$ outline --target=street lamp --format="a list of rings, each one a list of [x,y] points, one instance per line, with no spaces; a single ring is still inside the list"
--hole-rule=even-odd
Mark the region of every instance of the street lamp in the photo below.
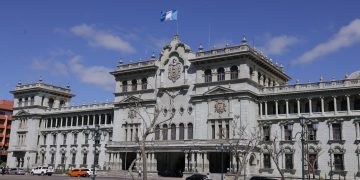
[[[306,125],[306,121],[307,121],[305,117],[301,116],[300,115],[299,120],[300,124],[302,128],[301,127],[301,132],[299,132],[295,135],[295,138],[297,134],[300,133],[301,137],[300,140],[301,138],[302,160],[302,180],[305,180],[305,171],[304,164],[305,166],[304,160],[305,162],[304,155],[304,150],[305,138],[305,134],[304,129]],[[318,127],[318,124],[317,123],[313,123],[312,126],[313,130],[316,131]],[[289,127],[288,128],[292,130],[293,129],[293,125],[291,124],[287,126]]]
[[[95,168],[98,162],[97,161],[97,155],[96,148],[99,144],[101,139],[101,135],[103,135],[104,139],[108,132],[107,130],[103,129],[100,128],[99,124],[97,124],[96,123],[95,128],[91,129],[88,125],[87,128],[83,131],[83,135],[84,133],[88,139],[94,140],[94,158],[93,169],[93,173],[92,180],[95,180]]]

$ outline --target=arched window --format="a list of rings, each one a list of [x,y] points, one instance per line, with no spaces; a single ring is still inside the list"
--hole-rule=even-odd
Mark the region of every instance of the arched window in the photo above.
[[[148,79],[144,78],[140,81],[142,82],[142,90],[146,90],[147,88],[147,80]]]
[[[180,140],[184,140],[184,124],[182,123],[180,124],[179,125],[179,138]]]
[[[188,139],[193,139],[193,125],[194,124],[190,123],[188,125]]]
[[[127,85],[127,81],[123,81],[122,84],[122,92],[127,92],[127,88],[128,90]]]
[[[163,140],[168,140],[168,126],[165,124],[164,123],[162,131],[163,135],[162,133],[163,137]]]
[[[205,82],[212,82],[212,74],[211,69],[206,69],[208,70],[205,70],[204,74],[205,72]]]
[[[225,80],[225,71],[223,67],[222,67],[218,69],[217,72],[217,79],[218,81],[222,81]]]
[[[231,70],[231,79],[238,79],[238,67],[236,66],[232,66],[230,70]]]
[[[155,128],[155,140],[159,140],[160,138],[160,127],[158,124]]]
[[[171,126],[171,140],[176,140],[176,126],[177,125],[173,124]]]
[[[132,86],[132,91],[136,91],[137,89],[137,81],[138,80],[134,79],[132,81],[131,88]]]

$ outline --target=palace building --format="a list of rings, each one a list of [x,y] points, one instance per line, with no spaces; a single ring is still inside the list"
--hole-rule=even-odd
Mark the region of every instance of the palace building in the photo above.
[[[195,52],[176,35],[162,50],[158,58],[153,55],[150,60],[126,64],[120,62],[111,74],[115,77],[114,102],[87,104],[71,107],[69,103],[74,96],[69,86],[59,87],[39,81],[31,84],[18,84],[12,92],[14,96],[14,108],[10,139],[8,162],[8,167],[33,167],[39,165],[50,165],[58,169],[92,166],[94,157],[98,161],[97,167],[102,170],[126,170],[135,159],[140,158],[139,147],[136,141],[148,124],[149,120],[156,115],[159,122],[165,121],[156,125],[146,141],[148,171],[161,174],[175,175],[180,172],[204,172],[233,174],[239,170],[239,162],[229,150],[229,141],[237,138],[235,124],[243,124],[250,129],[257,128],[261,133],[261,143],[248,158],[244,171],[247,175],[280,176],[269,151],[269,144],[276,138],[277,147],[281,150],[279,161],[279,167],[286,177],[301,177],[302,173],[301,167],[302,151],[299,133],[303,126],[306,156],[305,169],[307,174],[313,173],[324,177],[329,175],[348,177],[360,176],[359,164],[360,122],[360,71],[355,72],[341,80],[325,80],[321,78],[318,82],[288,84],[290,78],[285,72],[283,66],[276,63],[248,44],[244,37],[240,45],[209,50],[205,50],[200,46]],[[84,131],[86,127],[95,128],[95,124],[109,133],[101,136],[100,145],[95,147],[94,142]],[[140,101],[140,111],[131,105]],[[300,124],[299,117],[305,117],[305,124]],[[141,168],[139,159],[135,164],[135,168]],[[246,149],[246,145],[241,145],[239,151]],[[315,168],[309,168],[312,163]]]

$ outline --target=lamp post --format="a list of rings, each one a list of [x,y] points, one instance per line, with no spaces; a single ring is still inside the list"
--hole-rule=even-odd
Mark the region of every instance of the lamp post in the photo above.
[[[98,146],[101,139],[101,136],[102,134],[105,139],[105,135],[106,137],[108,131],[100,128],[99,124],[96,124],[94,129],[93,127],[93,129],[88,126],[87,127],[83,132],[86,136],[87,134],[88,139],[94,140],[94,154],[93,173],[92,180],[95,180],[95,168],[98,162],[97,161],[97,156],[96,147]]]
[[[301,140],[302,157],[302,180],[306,179],[305,178],[305,159],[304,155],[305,151],[304,149],[305,139],[305,133],[304,129],[305,129],[307,123],[305,122],[307,121],[305,117],[301,116],[300,115],[299,120],[300,124],[302,128],[301,127],[301,132],[297,132],[301,135],[300,141]],[[317,123],[313,123],[312,126],[313,130],[316,131],[317,131],[318,127],[318,125]],[[291,125],[287,126],[292,130],[293,126]],[[295,136],[296,138],[296,135]]]

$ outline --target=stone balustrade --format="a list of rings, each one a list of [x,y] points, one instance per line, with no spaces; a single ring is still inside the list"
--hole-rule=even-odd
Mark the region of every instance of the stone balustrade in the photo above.
[[[325,89],[329,89],[345,87],[356,87],[360,86],[360,79],[346,79],[342,80],[337,80],[327,81],[312,83],[307,83],[290,85],[280,86],[269,87],[265,87],[262,89],[262,93],[267,94],[272,93],[276,93],[291,92],[312,90]]]
[[[155,64],[155,60],[150,60],[146,61],[142,61],[134,63],[124,64],[122,64],[118,65],[117,71],[118,70],[125,70],[138,68],[145,67],[154,66]]]
[[[34,88],[40,87],[46,89],[51,90],[62,91],[66,93],[70,93],[71,91],[72,90],[68,87],[60,87],[49,84],[48,84],[41,82],[37,82],[35,83],[23,84],[19,83],[16,87],[15,90],[22,90]]]
[[[49,108],[45,110],[45,113],[51,113],[68,112],[73,112],[80,111],[93,110],[110,109],[112,109],[114,106],[115,105],[111,102],[104,102],[106,103],[101,103],[85,104],[81,105],[73,106],[58,108]]]

